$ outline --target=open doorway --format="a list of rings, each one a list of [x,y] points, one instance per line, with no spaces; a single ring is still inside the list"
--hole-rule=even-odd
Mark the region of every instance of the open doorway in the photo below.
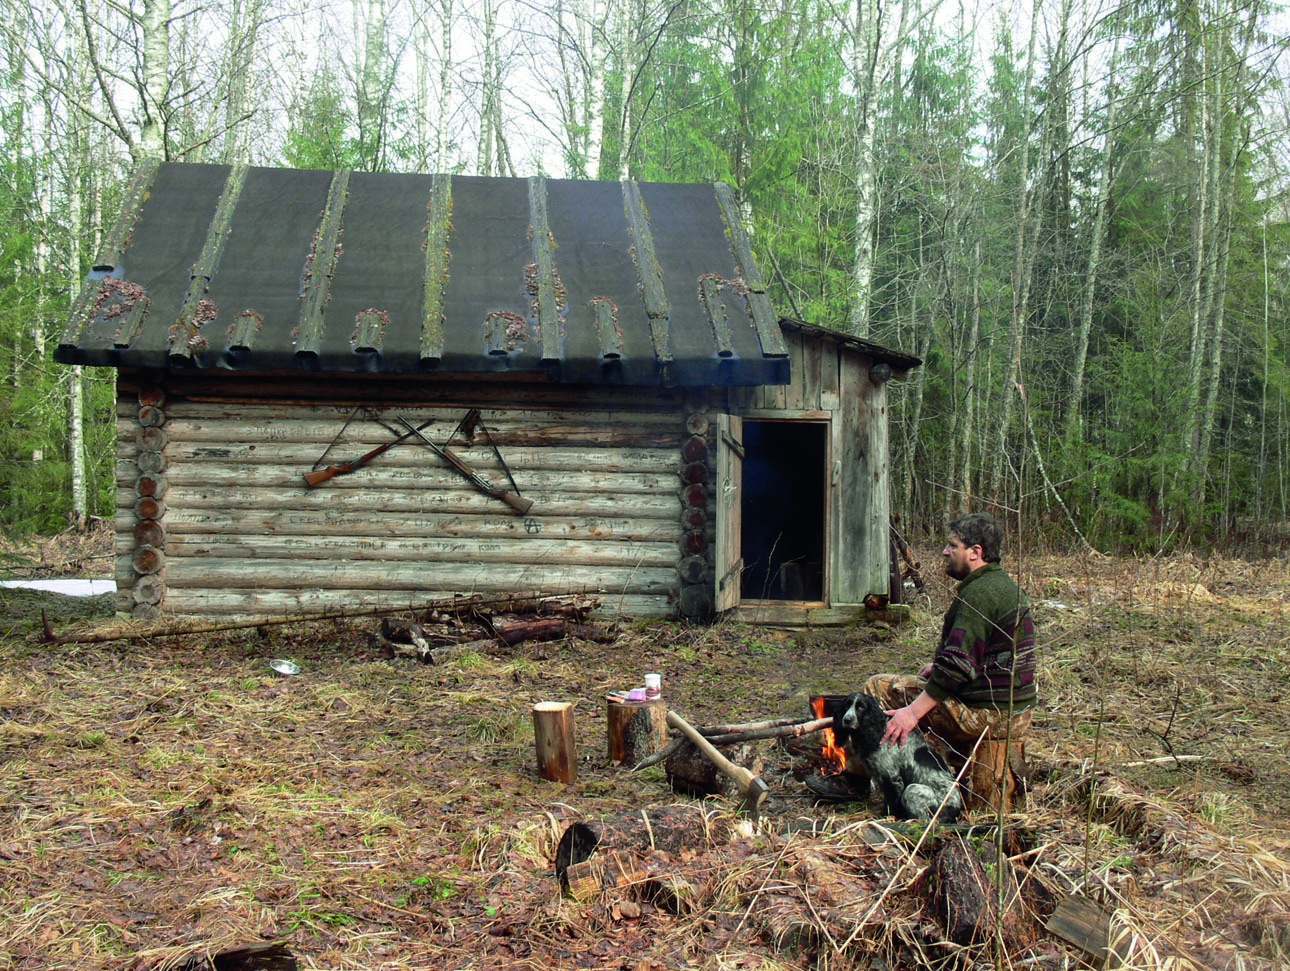
[[[743,420],[742,501],[740,539],[743,564],[740,595],[743,600],[824,600],[827,442],[828,425],[824,422]]]

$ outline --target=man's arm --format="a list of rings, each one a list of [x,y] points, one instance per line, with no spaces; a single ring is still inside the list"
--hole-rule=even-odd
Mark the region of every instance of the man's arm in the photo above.
[[[905,707],[883,712],[889,716],[887,727],[882,739],[882,744],[897,745],[902,744],[911,731],[915,729],[920,719],[939,703],[925,689],[915,700]]]

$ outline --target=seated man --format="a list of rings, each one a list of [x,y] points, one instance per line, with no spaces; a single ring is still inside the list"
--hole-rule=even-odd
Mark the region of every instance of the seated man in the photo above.
[[[870,678],[862,690],[880,701],[888,718],[883,744],[900,744],[917,726],[955,769],[971,761],[963,780],[968,807],[983,806],[1010,811],[1015,785],[1008,752],[1019,756],[1037,698],[1035,679],[1036,660],[1034,627],[1026,595],[1001,568],[1002,529],[990,515],[978,513],[961,516],[948,525],[949,539],[943,551],[948,576],[959,581],[953,601],[945,615],[939,646],[932,662],[921,669],[917,677],[881,674]]]

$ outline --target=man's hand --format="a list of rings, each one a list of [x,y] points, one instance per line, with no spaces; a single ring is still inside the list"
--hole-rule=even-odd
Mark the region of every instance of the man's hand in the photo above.
[[[918,676],[923,679],[926,679],[930,677],[934,667],[933,663],[928,662],[918,671]]]
[[[908,706],[899,709],[883,711],[889,718],[888,723],[881,741],[886,745],[901,745],[909,734],[917,727],[919,717]]]

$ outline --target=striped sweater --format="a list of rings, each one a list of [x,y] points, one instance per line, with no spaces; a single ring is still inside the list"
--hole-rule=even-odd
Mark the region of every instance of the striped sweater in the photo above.
[[[944,617],[941,640],[925,690],[940,703],[951,696],[966,706],[1017,712],[1035,705],[1037,698],[1035,679],[1035,636],[1029,601],[1014,580],[1006,574],[998,563],[987,563],[959,583],[954,601]]]

